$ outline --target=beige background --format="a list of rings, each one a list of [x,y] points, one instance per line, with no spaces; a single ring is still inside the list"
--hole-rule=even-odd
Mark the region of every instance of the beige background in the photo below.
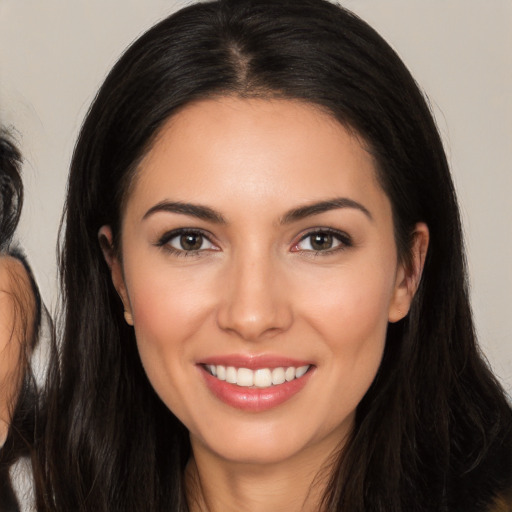
[[[452,167],[462,209],[471,275],[473,308],[483,349],[508,391],[512,391],[512,172],[512,0],[344,0],[343,4],[358,13],[379,31],[400,54],[430,98]],[[0,123],[16,128],[25,159],[26,202],[19,235],[34,268],[46,302],[53,309],[57,298],[55,248],[69,160],[81,121],[100,83],[123,49],[144,30],[173,10],[190,2],[163,0],[0,0]]]

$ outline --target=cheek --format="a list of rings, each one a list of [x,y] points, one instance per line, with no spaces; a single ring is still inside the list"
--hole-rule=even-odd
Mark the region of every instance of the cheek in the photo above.
[[[317,287],[311,281],[308,286],[296,291],[302,306],[300,317],[306,319],[306,325],[313,328],[323,341],[324,349],[321,363],[326,366],[334,377],[333,386],[343,390],[344,398],[351,406],[355,407],[371,384],[379,368],[385,344],[388,321],[388,311],[394,288],[394,268],[386,270],[378,267],[365,266],[365,271],[347,266],[337,272],[332,271],[322,279],[316,278]]]
[[[388,270],[367,266],[362,269],[349,267],[327,273],[324,277],[314,276],[310,283],[303,286],[297,292],[303,309],[302,314],[308,317],[309,321],[319,329],[329,333],[328,338],[333,339],[347,340],[357,345],[374,334],[384,336],[388,321],[388,313],[394,290],[394,269]]]
[[[326,417],[325,428],[335,428],[343,420],[351,416],[371,385],[379,369],[384,351],[388,323],[387,318],[387,309],[392,288],[387,279],[382,279],[379,286],[375,286],[378,276],[374,275],[363,280],[360,275],[355,279],[345,277],[342,281],[332,282],[327,292],[310,294],[304,302],[308,326],[313,327],[324,343],[320,365],[328,377],[330,392],[316,396],[315,401],[320,409],[332,412]]]
[[[383,295],[364,293],[363,289],[357,288],[345,293],[341,291],[331,294],[330,307],[326,304],[322,314],[317,316],[311,323],[315,322],[319,329],[324,329],[324,338],[333,356],[333,364],[337,364],[337,368],[343,379],[347,378],[349,383],[345,388],[347,393],[352,387],[356,396],[364,393],[371,383],[379,367],[384,348],[387,328],[387,297]]]
[[[191,359],[189,355],[190,340],[208,315],[207,286],[200,276],[194,277],[194,273],[171,272],[154,264],[149,271],[141,271],[140,267],[135,269],[131,276],[127,274],[128,292],[134,320],[136,340],[142,362],[149,379],[157,392],[168,405],[172,405],[173,398],[171,396],[178,383],[183,381],[183,369]]]
[[[173,338],[182,338],[187,336],[187,331],[195,327],[207,308],[208,300],[209,280],[199,272],[181,271],[175,269],[171,272],[163,265],[159,266],[155,265],[148,271],[143,272],[136,268],[132,275],[132,279],[127,278],[129,296],[136,327],[144,334],[150,335],[157,342],[167,344]]]

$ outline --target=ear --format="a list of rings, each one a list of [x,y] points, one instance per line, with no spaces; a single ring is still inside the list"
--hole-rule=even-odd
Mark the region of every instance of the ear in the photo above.
[[[124,314],[126,322],[130,325],[133,325],[133,321],[132,312],[124,279],[121,263],[113,246],[113,239],[111,227],[109,225],[103,225],[98,232],[98,240],[103,253],[103,255],[110,269],[112,282],[123,304],[125,312]]]
[[[419,286],[425,262],[429,241],[429,229],[425,223],[417,223],[414,230],[411,251],[411,256],[408,262],[404,262],[399,264],[397,271],[393,296],[390,305],[388,317],[389,322],[396,322],[404,318],[408,313],[414,296]]]

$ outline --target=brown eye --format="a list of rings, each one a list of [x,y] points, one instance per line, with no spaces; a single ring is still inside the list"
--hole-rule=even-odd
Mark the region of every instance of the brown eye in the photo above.
[[[200,232],[185,230],[179,230],[166,234],[158,243],[159,246],[166,247],[173,252],[177,254],[182,252],[182,254],[198,252],[208,250],[216,250],[215,246],[205,235]]]
[[[318,251],[322,251],[330,249],[333,247],[333,235],[326,233],[316,233],[310,236],[310,244],[313,250]]]
[[[352,245],[350,237],[342,232],[331,232],[331,230],[317,230],[306,235],[296,244],[292,250],[295,252],[300,251],[305,252],[320,253],[322,252],[327,253],[332,252],[338,249],[343,249]]]
[[[199,234],[195,233],[187,233],[189,234],[184,234],[180,236],[180,245],[182,250],[188,251],[192,251],[201,250],[203,243],[203,236]]]

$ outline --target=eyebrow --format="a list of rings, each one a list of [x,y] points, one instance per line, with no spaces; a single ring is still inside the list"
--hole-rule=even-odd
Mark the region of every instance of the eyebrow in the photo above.
[[[280,223],[283,224],[289,224],[310,216],[316,215],[336,209],[345,208],[349,208],[359,210],[367,216],[369,220],[373,221],[373,217],[368,209],[358,202],[348,198],[335,198],[328,200],[319,202],[303,206],[290,210],[281,218]]]
[[[358,210],[365,214],[373,222],[373,218],[368,209],[361,204],[349,198],[335,198],[311,204],[292,209],[285,213],[280,220],[280,224],[289,224],[298,221],[307,217],[316,215],[336,209],[346,208],[350,208]],[[227,224],[226,219],[218,212],[206,206],[196,204],[179,202],[173,202],[164,200],[150,208],[143,216],[143,220],[158,212],[164,212],[181,214],[190,216],[217,224]]]
[[[219,224],[226,224],[226,220],[221,214],[210,208],[202,205],[188,203],[178,202],[162,201],[149,209],[143,216],[143,220],[158,212],[176,213],[191,216],[203,220]]]

